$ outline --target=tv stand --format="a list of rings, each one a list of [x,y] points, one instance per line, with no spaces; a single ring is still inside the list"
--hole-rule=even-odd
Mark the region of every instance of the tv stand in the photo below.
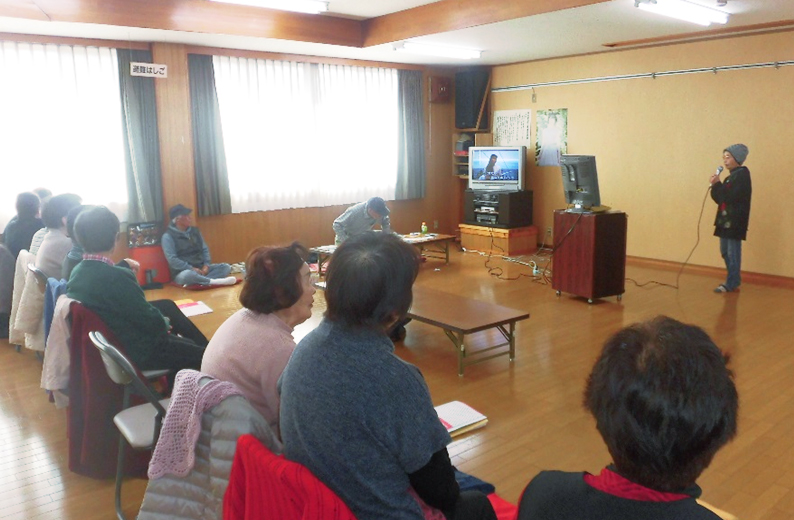
[[[508,229],[528,226],[532,225],[532,213],[533,191],[498,191],[476,190],[467,189],[464,194],[464,223],[469,225],[495,227]]]

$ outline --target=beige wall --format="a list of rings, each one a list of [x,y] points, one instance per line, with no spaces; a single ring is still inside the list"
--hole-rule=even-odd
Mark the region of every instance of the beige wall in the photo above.
[[[532,104],[530,90],[492,95],[494,110],[526,108],[539,109],[568,108],[568,153],[596,155],[602,203],[628,213],[628,255],[682,263],[696,242],[698,219],[710,177],[721,162],[722,149],[731,144],[743,141],[751,150],[745,165],[751,169],[754,185],[749,233],[743,251],[743,271],[794,277],[794,227],[785,209],[787,201],[794,200],[794,183],[789,180],[794,156],[792,121],[794,116],[794,67],[786,67],[605,82],[581,85],[536,88],[537,102]],[[616,52],[494,67],[493,88],[560,80],[790,60],[794,49],[794,31]],[[552,209],[564,207],[559,168],[536,167],[530,156],[529,187],[534,190],[534,221],[541,231],[552,225]],[[689,263],[721,267],[717,239],[712,236],[715,204],[708,198],[700,227],[700,242]]]

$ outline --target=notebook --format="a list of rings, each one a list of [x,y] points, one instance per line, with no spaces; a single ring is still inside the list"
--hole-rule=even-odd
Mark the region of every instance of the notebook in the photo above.
[[[213,312],[211,308],[201,301],[197,302],[189,299],[175,301],[176,305],[182,311],[185,316],[190,317]]]
[[[435,408],[440,420],[452,437],[454,437],[485,426],[488,421],[487,417],[463,402],[457,401],[453,401],[448,403],[440,405]]]

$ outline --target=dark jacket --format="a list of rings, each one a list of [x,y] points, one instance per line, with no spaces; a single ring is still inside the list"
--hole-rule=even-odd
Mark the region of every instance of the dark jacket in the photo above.
[[[181,272],[195,267],[199,268],[210,264],[210,257],[209,250],[198,228],[192,226],[182,232],[171,224],[167,229],[161,242],[164,254],[169,264],[172,278]]]
[[[40,229],[44,227],[42,220],[37,217],[26,219],[19,219],[16,215],[7,225],[3,234],[3,241],[16,259],[20,250],[25,249],[29,251],[33,235]]]
[[[748,168],[741,166],[732,170],[725,180],[712,185],[711,192],[711,197],[718,205],[717,213],[714,224],[716,229],[713,235],[724,238],[745,240],[749,222],[752,188],[750,172]]]
[[[542,471],[530,482],[520,498],[517,520],[640,520],[719,520],[718,516],[695,501],[702,491],[697,485],[682,492],[692,497],[670,502],[654,502],[621,498],[596,489],[585,483],[581,472]]]

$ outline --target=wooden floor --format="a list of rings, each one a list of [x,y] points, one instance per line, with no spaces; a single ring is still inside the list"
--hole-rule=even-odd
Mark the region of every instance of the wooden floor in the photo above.
[[[591,419],[581,408],[583,381],[605,338],[622,326],[660,314],[702,326],[721,347],[731,352],[741,399],[739,433],[735,441],[722,450],[700,480],[705,500],[746,520],[781,520],[794,518],[794,363],[792,291],[746,284],[738,294],[712,294],[720,279],[700,275],[682,274],[679,290],[657,286],[640,288],[628,282],[622,302],[609,298],[588,305],[584,300],[566,295],[557,298],[551,287],[525,277],[512,281],[499,280],[489,275],[481,255],[453,252],[450,266],[431,259],[424,264],[417,284],[528,311],[531,317],[517,325],[517,356],[511,366],[505,356],[466,368],[465,377],[458,377],[452,343],[436,327],[414,322],[408,325],[407,339],[396,347],[397,353],[423,370],[436,405],[452,400],[463,400],[490,417],[488,426],[456,441],[449,448],[457,467],[495,484],[499,494],[514,502],[530,478],[542,469],[585,470],[596,473],[610,460]],[[39,388],[40,364],[32,352],[15,353],[4,340],[0,340],[0,519],[113,519],[113,481],[96,481],[69,473],[66,462],[65,412],[54,408]],[[676,273],[628,265],[627,275],[640,283],[651,280],[674,284]],[[128,516],[134,517],[146,485],[141,479],[124,484]],[[300,337],[315,325],[325,305],[318,291],[313,318],[295,332]],[[507,277],[530,272],[522,265],[493,260],[491,266],[502,266]],[[475,335],[471,345],[489,338]]]

